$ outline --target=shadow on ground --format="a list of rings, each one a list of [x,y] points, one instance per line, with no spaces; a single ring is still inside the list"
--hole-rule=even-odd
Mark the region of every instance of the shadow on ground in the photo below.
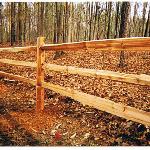
[[[13,126],[13,128],[11,129],[7,129],[11,131],[8,132],[3,130],[4,127],[1,122],[0,127],[0,146],[20,146],[18,145],[23,146],[27,145],[34,146],[39,146],[40,144],[39,140],[35,139],[32,134],[28,132],[25,128],[21,127],[23,126],[17,122],[10,114],[6,108],[5,110],[5,108],[1,103],[0,106],[0,115],[3,116],[4,119],[8,121],[11,126]],[[1,131],[2,130],[4,131]]]

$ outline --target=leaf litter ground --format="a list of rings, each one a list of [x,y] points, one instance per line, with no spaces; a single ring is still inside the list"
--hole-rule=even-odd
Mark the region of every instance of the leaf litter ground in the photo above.
[[[70,98],[62,96],[46,89],[45,108],[41,114],[35,114],[35,86],[4,78],[0,78],[0,101],[0,145],[16,145],[20,146],[27,145],[43,145],[54,146],[58,145],[69,146],[96,146],[125,145],[150,145],[150,136],[149,127],[143,125],[138,123],[121,118],[99,110],[92,108],[88,106],[84,106]],[[97,78],[83,77],[83,76],[54,72],[50,72],[46,71],[45,81],[63,86],[72,88],[91,94],[109,99],[113,101],[134,107],[149,112],[150,104],[150,87],[129,84]],[[118,68],[119,52],[93,51],[77,51],[65,52],[65,54],[56,60],[52,60],[54,52],[46,53],[46,62],[57,64],[87,68],[109,70],[137,74],[146,74],[150,75],[150,58],[150,53],[145,51],[139,52],[134,51],[125,53],[127,66],[123,68]],[[35,79],[36,75],[36,70],[33,68],[0,64],[1,70],[10,73],[16,74]],[[20,52],[16,53],[8,52],[0,52],[0,59],[3,58],[27,61],[36,61],[36,52]]]

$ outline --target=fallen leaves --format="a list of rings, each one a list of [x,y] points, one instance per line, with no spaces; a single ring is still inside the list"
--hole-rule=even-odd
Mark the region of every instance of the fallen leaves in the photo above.
[[[135,123],[92,108],[88,106],[84,106],[70,98],[59,95],[49,90],[45,90],[46,94],[45,103],[45,109],[42,115],[37,116],[34,114],[35,102],[35,87],[19,82],[6,79],[0,79],[0,90],[3,91],[0,96],[2,107],[0,107],[1,116],[4,117],[10,111],[14,112],[15,119],[34,135],[39,140],[35,141],[30,140],[34,137],[29,136],[29,142],[25,137],[21,139],[21,135],[11,129],[9,132],[17,143],[19,145],[30,145],[34,144],[53,145],[79,145],[77,146],[89,145],[147,145],[150,138],[149,128],[143,126]],[[56,72],[50,71],[52,72],[46,72],[45,81],[80,90],[87,93],[105,98],[144,110],[149,111],[150,103],[150,88],[146,86],[139,86],[97,78],[92,78]],[[123,69],[117,68],[119,52],[108,52],[94,51],[90,51],[66,52],[66,54],[56,60],[52,60],[52,54],[55,52],[48,52],[46,62],[62,65],[74,66],[94,69],[102,69],[123,72],[141,74],[141,73],[150,74],[149,67],[150,62],[148,58],[150,53],[144,52],[129,52],[125,54],[129,56],[126,61],[128,66]],[[16,67],[9,65],[1,65],[1,70],[35,79],[36,75],[36,69],[25,67]],[[17,53],[1,52],[0,58],[14,59],[18,60],[31,61],[36,62],[36,52],[23,52]],[[8,122],[3,122],[2,131],[8,127]],[[23,119],[24,121],[18,120]]]

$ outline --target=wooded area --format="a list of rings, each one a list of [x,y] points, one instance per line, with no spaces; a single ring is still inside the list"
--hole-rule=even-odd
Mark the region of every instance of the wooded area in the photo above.
[[[64,146],[111,146],[145,146],[150,145],[150,1],[99,1],[95,2],[91,1],[86,2],[0,2],[0,146],[7,145],[26,146],[24,145],[55,146],[61,145]]]
[[[146,37],[150,36],[150,3],[148,2],[98,2],[81,2],[77,3],[69,2],[55,2],[47,3],[49,2],[29,3],[25,2],[19,3],[15,2],[9,3],[4,3],[0,2],[0,43],[5,43],[9,42],[13,45],[18,45],[23,46],[26,42],[35,44],[37,36],[45,36],[49,43],[61,43],[82,41],[89,40],[109,39],[121,37]]]

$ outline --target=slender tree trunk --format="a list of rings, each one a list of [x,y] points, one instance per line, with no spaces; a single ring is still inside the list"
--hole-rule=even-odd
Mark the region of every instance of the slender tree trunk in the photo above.
[[[0,3],[0,45],[3,41],[3,27],[2,23],[3,25],[2,21],[3,19],[2,14],[2,10],[3,6],[1,2]]]
[[[58,11],[56,9],[57,2],[53,4],[53,14],[54,18],[53,16],[54,24],[53,23],[54,27],[54,30],[53,43],[57,43],[57,32],[56,34],[57,30],[57,26],[56,13],[54,12]]]
[[[112,6],[112,2],[108,2],[108,24],[107,35],[107,39],[111,38],[110,37],[111,23],[111,12]]]
[[[58,15],[56,15],[57,21],[57,43],[60,43],[61,41],[61,30],[62,22],[61,13],[62,7],[62,3],[59,3],[59,5],[57,5],[57,10],[56,14]]]
[[[130,2],[124,2],[122,3],[121,12],[121,21],[120,25],[119,38],[123,38],[127,37],[127,32],[129,20],[130,6]],[[125,61],[125,56],[124,51],[121,51],[120,56],[119,67],[123,67],[126,66]]]
[[[68,37],[68,29],[69,23],[68,25],[69,17],[69,10],[68,6],[69,8],[68,3],[67,1],[65,4],[66,11],[65,14],[66,18],[65,16],[65,42],[69,41],[68,40],[67,35]]]
[[[145,19],[146,11],[146,10],[148,2],[144,2],[143,5],[143,10],[142,23],[142,31],[141,35],[144,36],[144,33],[145,23],[146,17]]]
[[[40,13],[40,31],[39,35],[42,36],[44,36],[44,2],[39,3],[41,4]]]
[[[30,38],[31,32],[31,9],[28,14],[28,22],[29,20],[28,24],[28,28],[29,32],[28,31],[29,34],[28,39],[30,43],[31,41],[31,36]]]
[[[95,34],[96,30],[96,27],[98,19],[97,20],[98,16],[98,13],[99,9],[98,2],[96,2],[96,8],[94,22],[93,35],[94,39],[96,39],[96,32]]]
[[[119,10],[120,4],[119,6],[120,2],[117,2],[116,5],[116,11],[115,24],[115,37],[113,38],[117,38],[118,36],[118,24],[119,14]]]
[[[18,40],[20,47],[22,44],[22,28],[23,24],[22,23],[23,18],[22,15],[23,17],[22,12],[22,4],[20,1],[18,4],[18,36],[17,34],[18,38]]]
[[[93,1],[92,4],[90,6],[90,10],[91,10],[89,14],[90,14],[90,20],[89,33],[89,42],[92,38],[92,27],[93,13]]]
[[[15,28],[15,13],[16,15],[15,10],[15,4],[13,1],[11,4],[11,36],[10,34],[11,38],[11,46],[13,46],[16,41]]]
[[[71,2],[69,11],[70,13],[69,14],[68,27],[68,40],[66,40],[70,43],[72,39],[72,20],[73,14],[72,13],[73,7],[73,3]]]
[[[89,13],[88,15],[89,10],[88,12],[89,6],[89,2],[86,2],[85,11],[86,9],[86,15],[85,19],[86,21],[85,25],[88,26],[88,19]],[[85,31],[84,40],[88,40],[88,28],[86,26]]]
[[[37,5],[37,36],[40,36],[40,27],[41,25],[40,20],[41,22],[40,15],[40,2],[38,2]]]
[[[58,28],[59,24],[58,26],[58,18],[59,20],[58,16],[59,18],[59,14],[58,10],[59,12],[58,7],[58,2],[55,3],[56,11],[56,41],[58,44],[59,37]]]
[[[135,2],[134,9],[133,22],[133,27],[134,25],[133,30],[134,36],[137,36],[137,29],[138,31],[137,26],[137,19],[138,21],[137,16],[137,12],[138,6],[137,2]]]
[[[107,18],[108,14],[108,2],[106,2],[105,6],[106,4],[105,14],[105,18],[104,29],[104,33],[103,38],[106,39],[107,37],[107,20],[108,16]]]
[[[146,23],[146,28],[145,29],[144,37],[147,37],[148,36],[148,28],[150,32],[150,7],[149,8],[148,18]],[[150,35],[149,36],[150,36]]]
[[[56,39],[57,43],[60,43],[61,39],[60,40],[61,35],[61,31],[62,19],[61,21],[62,17],[61,19],[62,12],[61,14],[62,10],[62,3],[57,3],[56,1],[55,5],[56,9],[56,28],[57,30],[56,35]],[[53,57],[54,60],[58,58],[65,53],[62,51],[56,51]]]
[[[28,12],[29,14],[27,2],[24,3],[25,7],[24,10],[25,8],[24,13],[24,23],[23,36],[23,40],[25,44],[26,40],[26,27]]]
[[[62,37],[62,42],[65,43],[65,30],[66,32],[65,27],[65,21],[66,13],[66,8],[64,3],[63,8],[63,13],[62,11],[64,17],[65,15],[65,17],[62,18],[62,27],[63,31],[61,32],[63,32]]]

